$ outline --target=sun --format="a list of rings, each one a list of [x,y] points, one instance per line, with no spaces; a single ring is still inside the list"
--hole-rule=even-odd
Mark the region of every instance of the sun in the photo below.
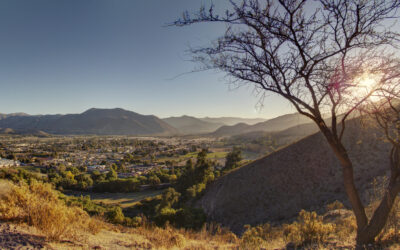
[[[375,99],[373,92],[377,89],[380,81],[380,76],[377,74],[365,73],[360,76],[355,78],[354,81],[353,89],[352,93],[353,97],[364,98],[370,95],[369,99]]]
[[[365,88],[366,91],[369,92],[376,88],[378,81],[377,76],[370,74],[366,75],[365,75],[359,79],[358,86],[362,88]]]

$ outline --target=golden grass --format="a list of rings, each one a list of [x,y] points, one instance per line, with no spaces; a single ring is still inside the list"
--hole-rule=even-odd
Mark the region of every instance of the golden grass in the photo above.
[[[218,225],[214,224],[206,224],[199,232],[185,229],[176,229],[167,224],[164,228],[148,225],[144,225],[134,229],[130,229],[130,233],[142,236],[150,242],[155,249],[227,249],[237,249],[239,241],[235,234],[226,229],[222,228]]]
[[[78,248],[87,249],[99,245],[112,249],[130,249],[134,248],[145,249],[271,249],[284,248],[286,244],[290,244],[308,249],[316,246],[320,249],[328,249],[354,246],[354,239],[356,228],[355,218],[351,211],[346,210],[338,201],[327,206],[328,212],[323,216],[318,215],[314,212],[301,211],[297,220],[292,223],[281,226],[273,226],[266,224],[253,227],[247,226],[245,233],[239,238],[229,230],[213,223],[207,224],[199,231],[172,228],[169,224],[162,228],[149,223],[143,217],[141,226],[134,228],[130,228],[119,225],[114,225],[103,222],[100,218],[92,218],[79,207],[69,207],[59,198],[59,193],[52,189],[51,185],[37,182],[14,184],[4,181],[0,181],[0,220],[6,221],[23,222],[39,230],[49,241],[58,241],[55,246],[58,249]],[[399,241],[400,215],[400,202],[397,201],[389,218],[387,227],[378,238],[378,243],[390,249],[395,249]],[[63,239],[68,239],[68,243],[62,242]]]
[[[97,203],[102,203],[108,205],[117,205],[123,208],[129,207],[134,205],[138,202],[146,198],[150,197],[154,197],[158,195],[162,194],[163,190],[146,190],[146,191],[127,193],[104,193],[86,192],[82,192],[76,191],[67,193],[67,195],[80,196],[84,196],[89,195],[91,200]]]
[[[45,235],[48,240],[59,240],[63,238],[78,238],[83,230],[85,232],[97,233],[101,228],[101,222],[93,219],[84,211],[80,208],[76,207],[67,207],[64,202],[58,199],[58,193],[52,189],[51,185],[33,181],[29,185],[24,183],[16,184],[10,183],[2,184],[8,186],[8,192],[2,194],[0,202],[0,220],[19,222],[24,222],[40,230]]]

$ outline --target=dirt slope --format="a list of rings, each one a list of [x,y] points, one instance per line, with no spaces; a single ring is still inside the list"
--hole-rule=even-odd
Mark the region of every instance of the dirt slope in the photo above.
[[[198,201],[198,205],[202,207],[211,219],[231,228],[235,232],[243,232],[243,225],[248,224],[255,225],[261,223],[288,220],[296,216],[301,209],[312,210],[337,199],[346,202],[342,181],[340,165],[322,135],[318,133],[310,136],[281,150],[230,173],[214,182],[206,191],[205,195]],[[373,129],[361,129],[352,122],[347,128],[344,141],[349,150],[349,154],[354,163],[356,184],[363,189],[371,182],[374,176],[383,175],[388,167],[388,159],[389,145],[383,143]],[[368,198],[364,196],[364,201]]]

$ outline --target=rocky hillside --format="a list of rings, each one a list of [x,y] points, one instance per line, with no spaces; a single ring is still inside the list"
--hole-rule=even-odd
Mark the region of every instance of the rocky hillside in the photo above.
[[[289,220],[296,216],[301,209],[313,210],[335,200],[340,200],[346,202],[346,198],[343,186],[340,165],[322,135],[318,133],[301,140],[261,159],[255,161],[220,178],[208,187],[204,195],[198,203],[212,219],[230,228],[235,232],[243,232],[243,225],[248,224],[256,225],[263,222]],[[349,150],[349,154],[354,163],[356,184],[362,190],[369,186],[374,177],[382,175],[387,171],[389,146],[380,139],[375,130],[360,128],[354,120],[348,124],[344,141]],[[363,196],[366,202],[367,197]]]
[[[0,128],[5,129],[11,129],[15,131],[41,131],[52,134],[86,134],[109,135],[157,135],[174,134],[178,133],[176,129],[155,116],[151,115],[143,115],[133,112],[117,108],[118,109],[91,109],[79,114],[58,115],[20,116],[18,115],[10,116],[0,120]]]

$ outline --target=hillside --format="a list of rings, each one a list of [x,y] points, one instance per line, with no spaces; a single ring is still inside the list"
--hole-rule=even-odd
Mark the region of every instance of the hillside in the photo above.
[[[143,115],[133,112],[121,109],[94,109],[94,108],[80,114],[54,115],[22,116],[11,116],[0,120],[0,128],[6,129],[6,128],[18,131],[41,131],[52,134],[86,134],[109,135],[147,135],[176,134],[177,130],[155,116],[151,115]]]
[[[269,221],[283,221],[292,219],[302,209],[312,210],[334,200],[346,201],[346,197],[344,192],[340,166],[327,143],[321,134],[317,133],[301,140],[261,159],[255,161],[220,178],[209,186],[204,195],[198,203],[212,219],[230,228],[235,232],[243,232],[243,226],[248,223],[253,225]],[[348,127],[346,131],[344,141],[349,150],[349,154],[354,163],[356,185],[364,190],[375,176],[384,175],[388,161],[389,145],[380,140],[373,129],[360,128],[354,121],[348,123]],[[363,194],[364,200],[367,200],[367,196]]]
[[[258,131],[269,132],[273,132],[280,131],[296,126],[303,124],[311,123],[310,119],[302,115],[297,113],[293,114],[288,114],[284,115],[262,122],[257,123],[253,125],[249,125],[244,123],[237,124],[232,126],[224,126],[216,130],[212,135],[217,136],[229,136]]]
[[[225,124],[221,123],[213,122],[204,121],[204,120],[189,116],[182,116],[180,117],[171,117],[162,119],[163,121],[167,123],[171,126],[179,130],[180,133],[185,134],[198,134],[209,133],[214,131]]]
[[[10,117],[17,116],[28,116],[28,114],[24,113],[16,113],[4,114],[0,113],[0,120]]]
[[[282,131],[276,132],[270,132],[258,131],[250,132],[232,136],[227,141],[234,141],[246,144],[256,140],[267,139],[274,140],[278,146],[288,145],[315,133],[319,131],[316,125],[312,123],[303,124],[291,127]]]
[[[210,117],[205,117],[203,118],[198,118],[201,120],[206,122],[217,123],[230,126],[240,123],[244,123],[250,125],[254,125],[254,124],[266,121],[266,119],[258,118],[249,118],[229,117],[218,117],[214,118]]]
[[[249,129],[253,126],[244,123],[240,123],[235,125],[229,126],[223,126],[218,129],[214,132],[211,134],[214,136],[231,136],[245,133],[254,132],[256,132]]]

